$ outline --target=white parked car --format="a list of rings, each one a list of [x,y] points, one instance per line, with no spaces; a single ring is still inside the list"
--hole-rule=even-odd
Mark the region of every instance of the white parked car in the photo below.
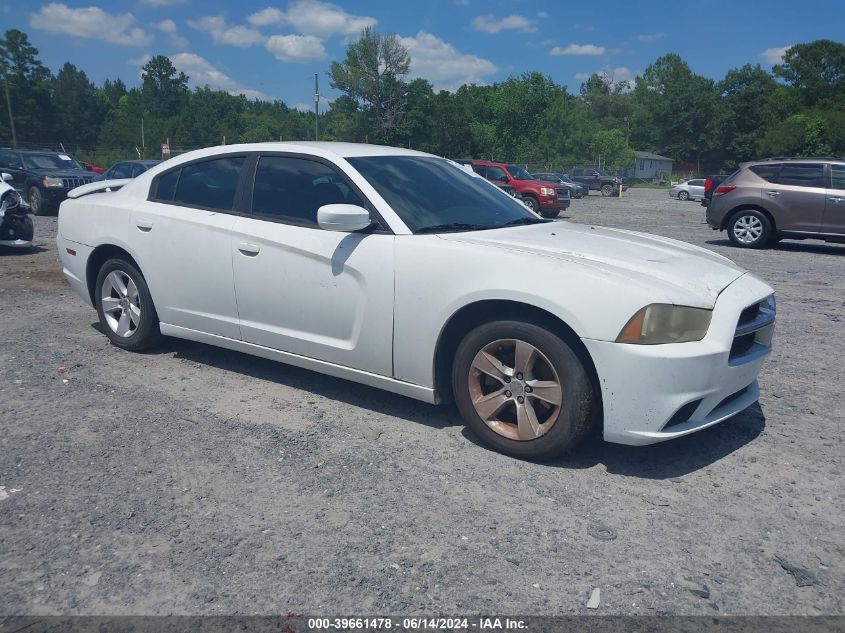
[[[669,192],[670,197],[676,198],[682,201],[693,200],[699,200],[704,198],[704,191],[705,179],[692,179],[672,186]]]
[[[97,311],[107,337],[122,349],[141,350],[157,343],[162,335],[191,339],[330,374],[433,403],[454,399],[467,424],[493,449],[534,460],[554,457],[574,447],[592,428],[602,429],[605,440],[628,444],[647,444],[682,436],[728,419],[758,400],[757,374],[770,349],[775,309],[772,288],[723,257],[679,241],[627,231],[544,220],[488,182],[442,158],[408,150],[368,145],[305,142],[234,145],[194,151],[157,166],[130,181],[95,183],[71,192],[59,213],[58,246],[67,281]]]

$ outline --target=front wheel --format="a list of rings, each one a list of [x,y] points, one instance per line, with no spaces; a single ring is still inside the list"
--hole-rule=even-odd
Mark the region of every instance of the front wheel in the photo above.
[[[745,248],[762,248],[768,243],[772,232],[771,223],[766,215],[754,209],[748,209],[737,212],[731,219],[727,229],[730,240],[737,246]]]
[[[543,218],[549,219],[558,217],[560,210],[558,209],[543,209],[539,212]]]
[[[97,278],[95,300],[98,314],[102,328],[112,343],[118,347],[132,351],[141,351],[157,344],[161,337],[157,315],[148,287],[142,275],[134,265],[123,259],[115,258],[107,261],[101,268]]]
[[[613,185],[609,184],[603,184],[600,189],[602,196],[607,197],[611,196],[613,193],[614,189]]]
[[[523,196],[523,201],[530,207],[532,211],[539,214],[541,211],[541,207],[538,199],[529,195]]]
[[[680,191],[678,194],[678,199],[682,201],[686,201],[690,199],[690,194],[686,191]]]
[[[570,451],[587,435],[591,424],[595,399],[591,383],[583,364],[571,347],[563,340],[538,325],[517,321],[495,321],[480,326],[468,333],[458,347],[453,363],[453,390],[457,406],[467,424],[484,442],[495,450],[518,458],[541,460],[556,458]]]
[[[47,214],[47,206],[41,191],[38,187],[32,186],[28,192],[28,202],[33,214],[39,216]]]

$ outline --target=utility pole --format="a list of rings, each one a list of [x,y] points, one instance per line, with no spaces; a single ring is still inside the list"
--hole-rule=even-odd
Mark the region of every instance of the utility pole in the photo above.
[[[8,79],[5,67],[4,65],[3,69],[4,87],[11,132],[12,137],[13,147],[17,148],[16,134],[11,103],[10,98],[8,84]]]
[[[144,120],[142,116],[141,118],[141,142],[142,140],[141,146],[142,150],[145,149],[145,139],[144,124]]]
[[[316,72],[314,75],[315,95],[314,93],[315,109],[315,141],[319,141],[319,102],[320,96],[318,82],[318,75]]]

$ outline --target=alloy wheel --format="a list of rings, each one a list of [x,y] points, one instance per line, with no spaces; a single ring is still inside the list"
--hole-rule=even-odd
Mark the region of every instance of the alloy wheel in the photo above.
[[[562,394],[560,378],[549,360],[539,349],[524,341],[516,339],[499,339],[488,344],[476,354],[470,368],[468,380],[471,401],[476,412],[489,428],[498,434],[512,440],[525,441],[533,440],[547,433],[558,419],[561,406]]]
[[[101,290],[101,302],[103,314],[106,322],[113,332],[122,337],[127,338],[133,335],[141,322],[141,305],[138,289],[134,281],[126,272],[119,270],[113,270],[104,278]]]
[[[737,240],[744,244],[752,244],[759,240],[763,232],[763,225],[759,218],[752,215],[746,215],[741,217],[734,223],[733,232]]]

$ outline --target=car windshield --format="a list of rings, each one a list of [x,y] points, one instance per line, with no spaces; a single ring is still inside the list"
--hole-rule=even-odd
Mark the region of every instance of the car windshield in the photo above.
[[[46,153],[42,154],[24,154],[23,158],[26,168],[31,169],[83,169],[80,163],[71,157],[65,154],[55,153]]]
[[[569,176],[565,174],[558,175],[561,180],[567,183],[572,183],[572,181],[570,177]]]
[[[533,176],[523,168],[517,165],[507,165],[507,168],[510,173],[512,178],[516,180],[536,180]]]
[[[419,156],[373,156],[348,158],[348,162],[370,183],[414,233],[461,231],[492,229],[521,224],[546,222],[529,211],[524,205],[478,176],[474,176],[440,158]]]

